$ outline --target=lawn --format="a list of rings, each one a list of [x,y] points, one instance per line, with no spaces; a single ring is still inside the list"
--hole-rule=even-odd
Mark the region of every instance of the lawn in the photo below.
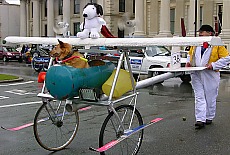
[[[9,80],[18,79],[19,77],[11,75],[4,74],[0,74],[0,81],[7,80]]]

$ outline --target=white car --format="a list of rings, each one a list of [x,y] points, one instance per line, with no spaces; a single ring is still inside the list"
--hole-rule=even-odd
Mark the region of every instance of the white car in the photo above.
[[[167,47],[161,46],[151,46],[153,47],[148,47],[136,49],[134,50],[130,50],[129,55],[129,59],[131,66],[132,72],[134,76],[134,78],[137,78],[139,74],[139,73],[143,75],[148,75],[148,77],[151,77],[164,73],[164,72],[149,71],[149,69],[154,68],[163,68],[170,67],[171,57],[171,51],[166,48]],[[191,81],[190,74],[188,73],[184,73],[184,74],[179,76],[182,81],[185,82],[189,82]],[[186,52],[181,52],[181,67],[184,67],[186,63],[187,52],[185,51]],[[124,63],[124,66],[126,70],[128,69],[127,65],[128,64]]]
[[[221,69],[220,71],[221,75],[223,73],[230,73],[230,64],[228,64],[228,65]]]

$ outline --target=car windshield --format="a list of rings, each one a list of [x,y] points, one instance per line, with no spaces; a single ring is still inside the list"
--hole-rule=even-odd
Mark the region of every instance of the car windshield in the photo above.
[[[9,52],[17,52],[15,48],[9,47],[3,47],[3,50]]]
[[[159,55],[170,56],[171,54],[171,53],[166,47],[162,46],[153,46],[149,47],[146,47],[146,54],[151,57]]]

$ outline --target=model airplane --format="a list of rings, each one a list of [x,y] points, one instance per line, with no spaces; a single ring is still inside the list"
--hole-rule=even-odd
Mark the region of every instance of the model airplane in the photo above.
[[[205,43],[208,44],[207,43],[211,46],[222,46],[224,45],[220,37],[214,36],[211,36],[207,37],[185,37],[151,38],[102,38],[94,39],[88,38],[84,39],[76,38],[58,38],[60,40],[64,42],[72,44],[72,45],[83,46],[87,49],[88,49],[92,46],[116,46],[122,49],[122,47],[138,47],[143,46],[141,47],[154,46],[202,46],[204,42]],[[150,78],[137,82],[136,87],[137,89],[145,87],[156,83],[163,80],[167,80],[168,79],[179,75],[183,73],[180,72],[198,70],[202,70],[206,68],[204,67],[188,67],[190,68],[183,67],[175,68],[171,67],[169,68],[155,68],[150,70],[155,71],[164,71],[169,73],[162,74],[151,78]],[[57,38],[38,37],[25,37],[9,36],[4,39],[6,43],[25,44],[39,44],[54,45],[58,44],[58,42]],[[97,52],[99,51],[94,51]]]

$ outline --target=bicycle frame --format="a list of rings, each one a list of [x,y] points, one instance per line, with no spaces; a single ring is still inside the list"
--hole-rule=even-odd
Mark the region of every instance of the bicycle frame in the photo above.
[[[109,113],[110,111],[114,112],[114,113],[118,120],[122,128],[125,130],[125,129],[122,123],[123,120],[120,118],[115,109],[114,106],[116,103],[124,100],[131,97],[134,97],[134,103],[133,104],[135,110],[137,101],[136,100],[138,94],[140,94],[136,92],[134,78],[131,78],[132,89],[133,94],[117,99],[113,101],[113,95],[119,74],[122,64],[125,58],[127,63],[130,76],[131,77],[133,77],[130,63],[129,61],[128,50],[124,50],[121,54],[119,59],[114,78],[109,96],[104,98],[103,100],[98,102],[99,103],[93,103],[82,101],[79,102],[82,103],[86,105],[81,107],[85,107],[91,104],[98,106],[107,106]],[[44,102],[47,99],[55,99],[50,95],[45,93],[45,80],[42,88],[41,93],[38,94],[38,97],[41,97]],[[48,68],[49,68],[52,66],[54,59],[55,58],[50,58],[50,60]],[[66,100],[66,104],[74,104],[74,99],[72,100]],[[131,127],[133,116],[135,112],[136,111],[134,110],[132,115],[132,119],[130,120],[130,124],[129,126]],[[132,104],[133,100],[133,99],[132,99],[129,104],[130,105]],[[62,61],[57,62],[60,64],[61,62]],[[79,101],[79,99],[78,98],[77,101],[78,103]],[[77,110],[76,108],[74,111]],[[100,103],[103,102],[103,104]],[[64,113],[63,116],[64,118]]]

